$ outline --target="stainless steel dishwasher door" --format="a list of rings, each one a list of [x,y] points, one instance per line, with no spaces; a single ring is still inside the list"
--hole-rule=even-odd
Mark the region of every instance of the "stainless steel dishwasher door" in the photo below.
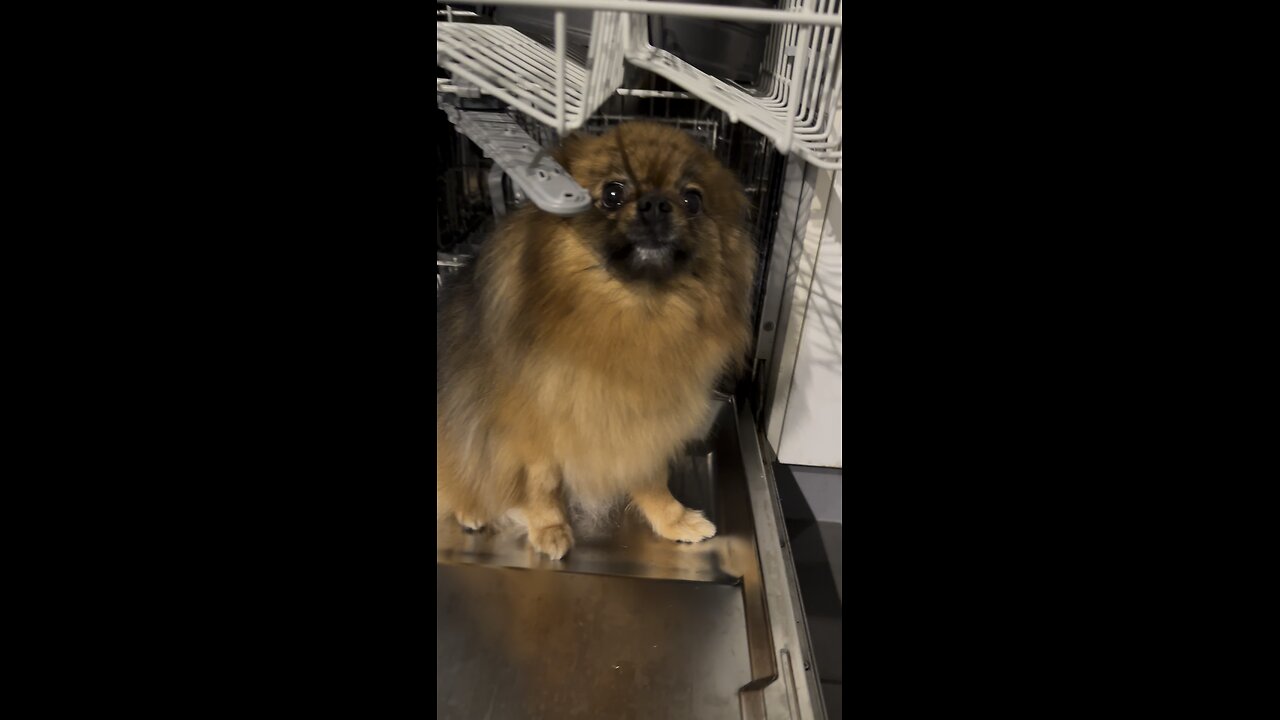
[[[659,539],[634,510],[621,510],[601,523],[574,522],[577,544],[563,560],[553,561],[532,551],[519,529],[468,533],[450,519],[437,524],[437,718],[661,718],[680,719],[824,717],[815,682],[807,682],[807,641],[785,549],[780,546],[776,503],[763,464],[751,415],[731,399],[724,399],[705,443],[696,443],[672,469],[670,489],[685,505],[705,511],[719,531],[715,537],[692,546]]]
[[[481,567],[437,566],[437,718],[645,718],[740,719],[738,690],[751,680],[741,593],[737,587],[718,584]]]

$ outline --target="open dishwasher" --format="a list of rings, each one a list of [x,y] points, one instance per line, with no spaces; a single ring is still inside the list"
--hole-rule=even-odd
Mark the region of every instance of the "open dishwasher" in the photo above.
[[[842,12],[840,0],[788,0],[751,7],[609,0],[501,0],[484,6],[438,6],[436,104],[431,137],[442,173],[437,179],[437,293],[448,292],[450,275],[467,263],[503,215],[525,202],[561,216],[584,211],[590,200],[546,152],[573,130],[597,131],[635,118],[675,124],[701,142],[740,178],[750,202],[750,222],[759,258],[753,312],[755,339],[750,375],[722,382],[714,421],[672,467],[670,488],[683,505],[704,511],[718,529],[717,536],[693,546],[661,540],[634,511],[574,522],[577,543],[565,559],[555,562],[531,551],[522,535],[509,531],[468,532],[451,519],[437,524],[437,718],[826,718],[766,442],[759,430],[777,388],[793,286],[804,272],[803,234],[815,185],[814,171],[841,168]]]

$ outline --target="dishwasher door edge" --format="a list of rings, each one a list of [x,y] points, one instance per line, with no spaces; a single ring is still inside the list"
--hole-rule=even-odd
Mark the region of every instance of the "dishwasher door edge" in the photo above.
[[[752,416],[749,403],[739,400],[735,405],[740,446],[755,529],[756,543],[764,589],[766,613],[772,639],[774,658],[778,679],[760,688],[768,718],[790,717],[794,720],[826,720],[827,716],[813,658],[809,634],[775,480],[762,452],[761,438]]]

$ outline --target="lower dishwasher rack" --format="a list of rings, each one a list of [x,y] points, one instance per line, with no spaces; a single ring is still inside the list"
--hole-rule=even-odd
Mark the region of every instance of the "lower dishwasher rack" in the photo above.
[[[658,539],[634,510],[622,510],[603,520],[574,519],[576,545],[561,562],[533,553],[522,534],[511,530],[468,533],[450,518],[437,524],[437,718],[530,718],[809,719],[826,717],[776,490],[747,403],[722,396],[709,434],[672,466],[671,490],[685,505],[704,511],[717,527],[716,537],[691,546]]]

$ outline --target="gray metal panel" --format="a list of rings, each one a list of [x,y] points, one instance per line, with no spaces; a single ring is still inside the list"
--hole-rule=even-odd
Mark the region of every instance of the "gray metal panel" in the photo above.
[[[512,180],[538,208],[550,213],[563,216],[576,215],[591,207],[591,197],[549,154],[520,127],[512,117],[504,113],[466,111],[442,100],[439,104],[453,124],[509,175]]]

